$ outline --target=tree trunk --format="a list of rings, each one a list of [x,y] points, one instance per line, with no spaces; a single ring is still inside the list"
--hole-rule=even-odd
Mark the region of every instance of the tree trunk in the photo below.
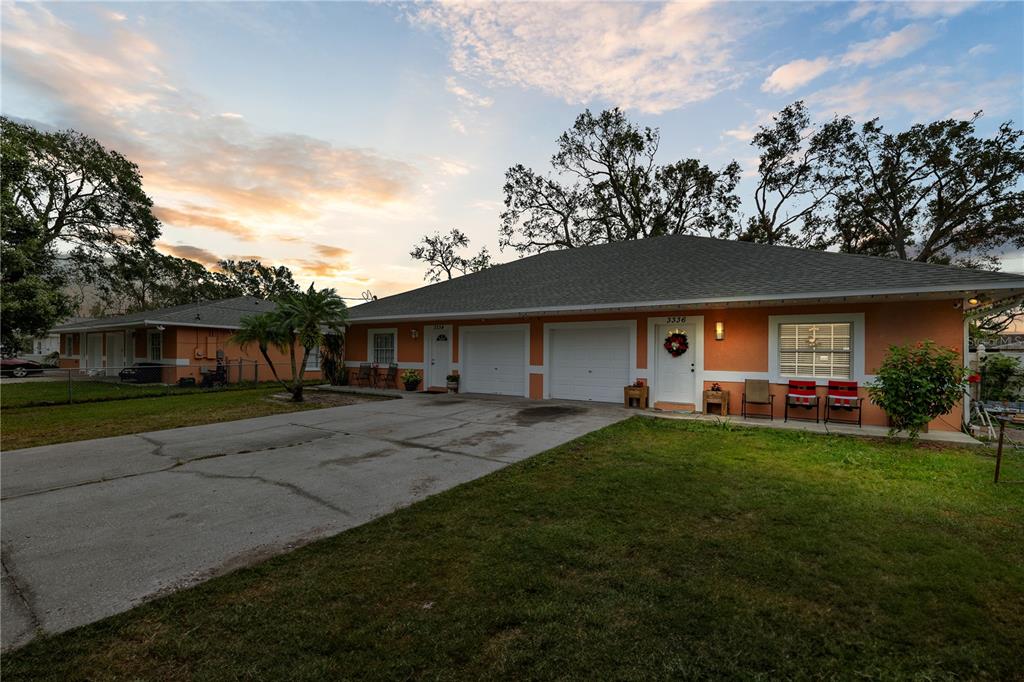
[[[310,350],[311,349],[303,347],[303,355],[302,362],[298,369],[298,375],[294,378],[295,390],[293,394],[293,402],[303,402],[303,391],[304,375]]]
[[[267,362],[274,377],[290,394],[291,390],[288,386],[279,376],[275,366],[268,354],[268,348],[261,346],[260,349],[261,353]]]
[[[303,396],[301,379],[296,365],[295,340],[294,334],[290,340],[289,348],[292,382],[292,386],[289,390],[292,394],[292,402],[303,402]]]

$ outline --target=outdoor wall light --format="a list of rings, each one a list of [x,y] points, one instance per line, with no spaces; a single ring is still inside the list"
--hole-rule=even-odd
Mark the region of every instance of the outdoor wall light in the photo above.
[[[418,332],[416,329],[412,329],[411,332],[411,337],[414,339],[418,338]]]
[[[724,340],[725,335],[724,328],[724,322],[715,322],[715,340],[718,341]]]
[[[980,299],[976,296],[975,296],[968,299],[968,304],[973,305],[977,305],[980,303]]]

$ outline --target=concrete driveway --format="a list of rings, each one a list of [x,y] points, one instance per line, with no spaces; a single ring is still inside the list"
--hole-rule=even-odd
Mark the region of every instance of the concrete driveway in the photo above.
[[[24,644],[38,634],[63,631],[128,609],[152,597],[176,590],[316,539],[338,533],[443,490],[484,475],[628,416],[627,411],[615,406],[474,396],[413,396],[401,399],[13,451],[2,454],[2,647]]]

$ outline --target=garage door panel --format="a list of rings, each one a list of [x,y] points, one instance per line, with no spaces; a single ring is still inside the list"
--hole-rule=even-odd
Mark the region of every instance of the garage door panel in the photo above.
[[[625,327],[585,327],[574,329],[552,329],[549,335],[549,357],[550,397],[555,398],[617,402],[622,398],[622,387],[629,383],[631,362],[630,351],[630,330]]]
[[[464,344],[462,363],[462,388],[465,392],[523,396],[526,392],[526,344],[525,329],[495,331],[467,330],[463,329]]]

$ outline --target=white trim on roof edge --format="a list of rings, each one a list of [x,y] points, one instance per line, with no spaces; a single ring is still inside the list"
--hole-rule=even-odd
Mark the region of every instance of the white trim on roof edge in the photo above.
[[[832,302],[844,298],[890,296],[908,294],[952,294],[999,289],[1024,291],[1024,282],[1014,283],[977,285],[958,285],[953,288],[917,287],[894,290],[877,289],[830,292],[817,292],[798,294],[762,295],[735,297],[714,297],[684,300],[669,300],[580,305],[554,306],[483,311],[472,311],[452,313],[423,313],[385,316],[350,317],[349,324],[375,323],[379,321],[465,319],[520,315],[534,313],[562,313],[651,308],[665,308],[737,302],[763,302],[813,300],[817,299]]]

